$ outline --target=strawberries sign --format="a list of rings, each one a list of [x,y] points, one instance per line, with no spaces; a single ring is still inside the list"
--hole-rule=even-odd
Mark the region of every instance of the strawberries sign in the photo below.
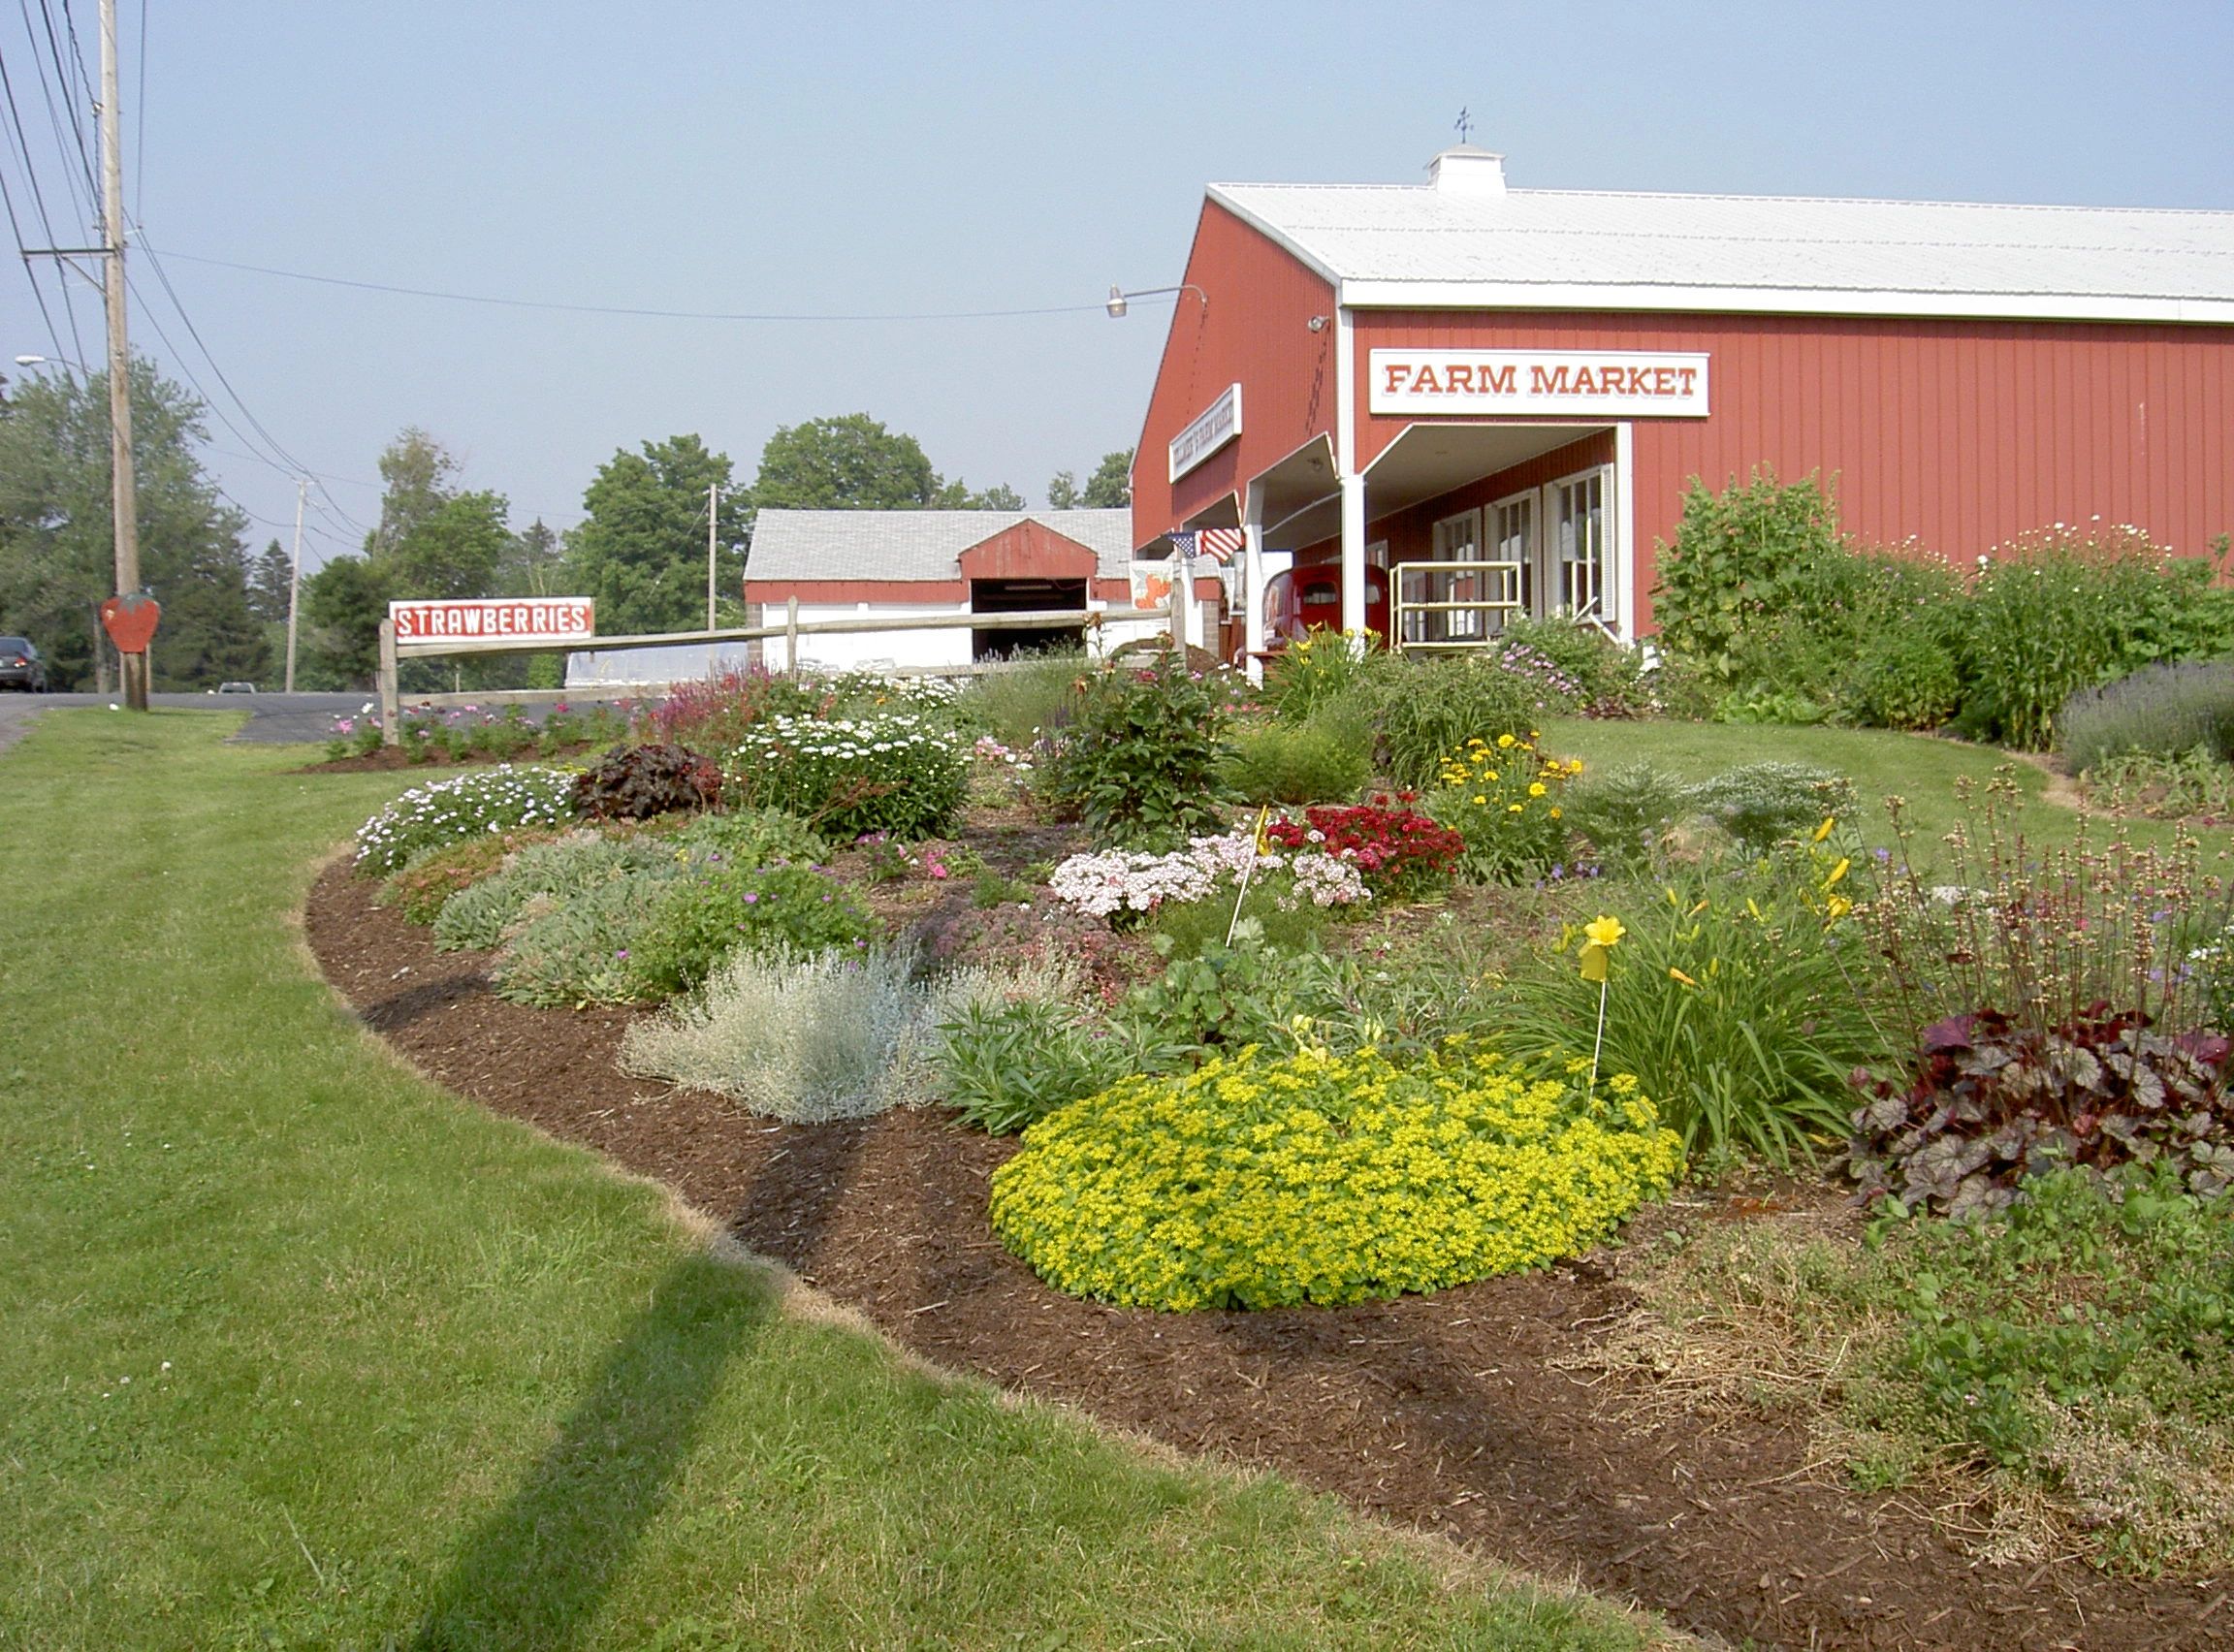
[[[159,604],[144,592],[107,598],[100,606],[100,618],[112,643],[121,654],[141,654],[145,652],[157,628],[161,612]]]

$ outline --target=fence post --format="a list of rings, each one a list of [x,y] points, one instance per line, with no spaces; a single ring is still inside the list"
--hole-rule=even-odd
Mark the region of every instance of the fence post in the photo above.
[[[398,675],[399,667],[393,618],[384,618],[379,624],[379,652],[378,686],[383,744],[390,747],[399,746],[399,695]]]
[[[799,601],[795,594],[787,598],[786,619],[786,661],[788,674],[795,680],[799,677],[801,670],[799,651]]]

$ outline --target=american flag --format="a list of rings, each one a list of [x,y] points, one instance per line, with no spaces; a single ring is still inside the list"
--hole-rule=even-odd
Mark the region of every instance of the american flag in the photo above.
[[[1243,547],[1245,540],[1244,530],[1239,527],[1214,527],[1197,530],[1175,531],[1168,535],[1176,554],[1191,560],[1197,556],[1205,556],[1222,564],[1227,562]]]

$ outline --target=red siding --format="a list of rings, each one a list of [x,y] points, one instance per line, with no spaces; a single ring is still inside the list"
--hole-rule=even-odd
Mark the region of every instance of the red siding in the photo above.
[[[1716,489],[1765,463],[1788,480],[1817,472],[1836,489],[1842,524],[1862,541],[1888,546],[1911,539],[1961,561],[2030,528],[2095,517],[2143,526],[2156,542],[2192,555],[2234,526],[2234,329],[2203,326],[1990,322],[1749,316],[1360,311],[1356,317],[1358,463],[1370,461],[1410,421],[1366,412],[1366,352],[1375,347],[1484,347],[1707,351],[1712,417],[1634,422],[1638,590],[1650,589],[1653,541],[1672,537],[1685,485],[1695,475]]]
[[[1245,483],[1316,435],[1331,431],[1335,405],[1335,300],[1328,284],[1223,208],[1205,202],[1184,279],[1207,295],[1207,305],[1192,293],[1180,293],[1133,468],[1133,534],[1136,548],[1242,490]],[[1168,443],[1236,381],[1244,385],[1241,434],[1172,484],[1168,479]],[[1314,315],[1328,319],[1316,334],[1306,325]]]
[[[1035,521],[1026,520],[968,549],[957,558],[965,580],[989,579],[1069,580],[1092,578],[1099,563],[1094,550]]]

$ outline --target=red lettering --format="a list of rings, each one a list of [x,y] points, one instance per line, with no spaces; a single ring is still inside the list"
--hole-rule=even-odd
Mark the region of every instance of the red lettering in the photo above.
[[[1474,391],[1474,368],[1471,365],[1455,364],[1447,368],[1445,388],[1452,394],[1464,393],[1471,396]]]
[[[1481,368],[1483,393],[1510,396],[1516,394],[1516,369],[1511,363],[1493,369],[1485,365]]]
[[[1685,367],[1678,369],[1674,369],[1677,374],[1681,382],[1680,395],[1687,397],[1693,395],[1693,385],[1700,369]]]
[[[1648,369],[1632,365],[1626,372],[1626,393],[1633,396],[1646,396],[1651,394],[1648,385]]]
[[[1391,361],[1386,365],[1385,391],[1392,395],[1406,390],[1405,380],[1411,371],[1409,365],[1401,361]]]
[[[1571,368],[1563,365],[1549,371],[1543,365],[1533,365],[1531,370],[1530,394],[1537,396],[1550,395],[1557,396],[1575,394]]]

